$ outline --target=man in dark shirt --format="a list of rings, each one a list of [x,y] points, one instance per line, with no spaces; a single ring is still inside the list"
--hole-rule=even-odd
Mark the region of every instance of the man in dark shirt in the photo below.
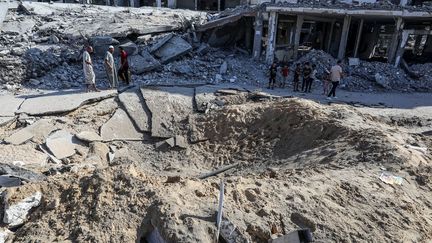
[[[311,66],[310,66],[309,62],[306,62],[303,69],[303,77],[302,88],[302,92],[304,92],[306,91],[307,85],[311,78],[312,70]]]
[[[118,73],[121,79],[129,85],[130,84],[129,75],[128,55],[128,54],[121,46],[119,47],[120,53],[120,57],[121,59],[119,72]]]
[[[269,84],[268,89],[274,89],[275,84],[276,80],[277,70],[277,66],[275,62],[274,62],[270,68],[270,73]]]
[[[298,63],[297,62],[296,67],[294,73],[293,85],[294,89],[293,91],[295,92],[299,91],[299,82],[301,77],[302,71],[301,65]]]

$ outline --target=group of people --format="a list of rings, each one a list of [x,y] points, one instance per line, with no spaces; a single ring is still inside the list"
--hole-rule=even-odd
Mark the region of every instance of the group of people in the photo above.
[[[118,88],[118,78],[122,79],[127,84],[131,83],[130,82],[128,56],[127,52],[121,47],[119,47],[120,53],[120,67],[117,71],[113,54],[115,50],[113,46],[109,46],[104,59],[104,65],[108,80],[111,88]],[[94,52],[92,46],[87,46],[83,54],[83,67],[86,86],[86,92],[95,91],[99,91],[96,87],[95,78],[95,74],[93,68],[93,63],[90,54]]]
[[[312,84],[316,81],[318,81],[317,72],[318,74],[316,65],[306,62],[302,65],[298,62],[295,66],[293,78],[293,92],[300,92],[299,85],[302,80],[301,92],[310,93],[312,89]],[[336,89],[340,82],[343,76],[343,73],[341,65],[341,61],[339,60],[336,65],[332,66],[329,70],[325,69],[325,74],[323,74],[321,78],[323,86],[323,95],[326,95],[330,100],[331,96],[336,98]],[[268,89],[274,89],[276,84],[276,80],[278,72],[278,67],[275,61],[270,68]],[[288,65],[284,65],[280,70],[281,76],[282,74],[282,79],[279,86],[283,89],[288,81],[289,71]],[[332,86],[330,90],[329,89],[330,83]]]

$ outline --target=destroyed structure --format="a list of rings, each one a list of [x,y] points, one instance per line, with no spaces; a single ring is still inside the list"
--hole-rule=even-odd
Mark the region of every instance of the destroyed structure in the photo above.
[[[432,64],[428,63],[430,48],[428,7],[417,8],[388,3],[351,4],[319,1],[315,3],[272,3],[242,6],[215,14],[187,10],[149,7],[129,8],[96,5],[0,2],[0,231],[0,242],[215,242],[216,237],[225,242],[309,242],[311,237],[317,242],[429,242],[432,235],[431,207],[432,203],[432,96]],[[341,57],[345,57],[343,67],[346,74],[339,99],[328,101],[321,93],[321,83],[315,82],[312,94],[293,93],[290,88],[266,90],[268,63],[275,61],[290,65],[291,73],[295,63],[313,62],[321,74]],[[102,57],[110,45],[123,47],[128,53],[134,84],[109,91]],[[94,45],[93,59],[97,85],[103,92],[83,93],[84,85],[81,54],[85,45]]]

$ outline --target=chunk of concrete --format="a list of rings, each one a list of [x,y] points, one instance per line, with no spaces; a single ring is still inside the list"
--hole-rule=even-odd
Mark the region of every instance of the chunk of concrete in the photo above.
[[[31,31],[34,27],[36,24],[36,23],[33,19],[27,18],[20,21],[15,21],[7,22],[5,21],[2,26],[2,31],[13,34],[20,35],[24,34]]]
[[[8,137],[4,140],[6,143],[17,145],[22,144],[26,142],[31,139],[38,143],[42,143],[48,136],[50,133],[56,129],[49,119],[40,119],[31,125],[24,128],[15,133]]]
[[[191,50],[192,50],[192,46],[185,40],[182,38],[178,36],[174,36],[157,50],[154,54],[159,58],[160,58],[161,63],[165,64],[180,57],[185,54]]]
[[[219,73],[222,74],[226,74],[228,69],[228,65],[226,61],[224,61],[220,67]]]
[[[34,149],[33,145],[29,144],[22,145],[4,145],[0,150],[0,163],[19,165],[21,167],[32,169],[39,169],[46,165],[48,157],[47,155]]]
[[[205,85],[207,86],[200,86],[195,88],[195,101],[197,109],[197,110],[201,112],[205,112],[209,104],[213,103],[217,98],[215,94],[215,92],[221,87],[217,86]]]
[[[83,131],[75,135],[77,138],[83,141],[88,142],[102,141],[103,140],[101,136],[95,132],[93,131]]]
[[[0,117],[11,117],[15,116],[15,112],[18,110],[19,106],[23,103],[25,99],[23,98],[16,97],[11,95],[3,95],[1,96],[0,97]]]
[[[165,36],[160,39],[150,47],[149,51],[150,53],[154,53],[156,51],[169,41],[174,35],[171,33]]]
[[[10,242],[8,241],[12,239],[11,235],[13,235],[13,232],[11,231],[6,228],[0,228],[0,242]],[[0,8],[1,10],[1,5]],[[1,24],[1,21],[0,23]],[[1,28],[1,25],[0,26]]]
[[[182,136],[176,135],[175,138],[175,146],[179,147],[180,148],[186,148],[188,147],[188,143],[186,138]]]
[[[24,113],[37,116],[44,115],[50,115],[69,112],[74,110],[85,104],[94,102],[113,97],[117,95],[117,91],[113,90],[109,90],[98,92],[84,93],[80,91],[69,91],[65,90],[67,91],[62,91],[49,93],[39,96],[26,99],[18,111],[18,113]]]
[[[108,154],[110,150],[108,146],[105,144],[101,142],[94,142],[90,144],[90,147],[88,155],[86,159],[85,158],[85,163],[87,163],[96,164],[100,166],[104,166],[108,165]]]
[[[121,44],[117,40],[109,36],[96,36],[91,38],[90,37],[90,42],[92,45],[96,54],[98,55],[102,55],[105,54],[108,49],[109,46],[112,45],[116,45]]]
[[[61,160],[62,159],[69,157],[75,154],[76,145],[73,142],[73,135],[67,131],[63,130],[60,130],[55,132],[48,137],[46,141],[46,145],[50,151],[56,158]]]
[[[133,56],[138,54],[138,46],[134,43],[130,41],[126,43],[120,45],[128,54],[129,56]]]
[[[22,182],[21,183],[21,179],[14,177],[6,175],[0,175],[0,187],[13,187],[20,186]]]
[[[11,116],[9,117],[0,117],[0,127],[8,124],[15,120],[15,117]]]
[[[104,141],[124,140],[127,141],[127,140],[134,141],[138,141],[143,139],[143,134],[138,131],[127,114],[123,109],[117,109],[113,116],[101,127],[101,136]]]
[[[149,109],[145,106],[144,101],[141,94],[138,90],[133,90],[131,91],[124,92],[119,95],[119,99],[128,114],[135,124],[139,131],[144,132],[150,132],[150,124],[151,115]]]
[[[142,51],[140,55],[130,56],[129,59],[130,68],[132,73],[135,74],[140,74],[159,68],[161,65],[159,61],[154,58],[151,54],[146,51]]]
[[[186,121],[189,115],[193,113],[194,109],[193,102],[194,90],[193,88],[179,87],[155,87],[153,88],[143,88],[141,89],[145,102],[151,113],[152,118],[151,121],[151,135],[154,137],[168,138],[173,137],[178,134],[183,134],[185,130],[181,127]]]
[[[35,192],[34,194],[24,199],[17,203],[15,203],[11,205],[10,206],[8,202],[5,202],[5,210],[4,215],[3,222],[9,225],[9,227],[13,227],[21,225],[24,223],[31,209],[40,205],[42,194],[41,192]]]
[[[0,163],[0,175],[4,176],[8,176],[16,178],[18,178],[23,181],[30,182],[36,182],[44,180],[46,178],[43,174],[37,173],[15,165],[10,164]]]

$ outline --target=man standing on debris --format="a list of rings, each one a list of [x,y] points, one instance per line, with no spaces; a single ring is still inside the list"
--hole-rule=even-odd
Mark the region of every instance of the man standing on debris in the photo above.
[[[336,89],[340,82],[343,75],[343,71],[341,66],[340,66],[342,62],[340,61],[342,60],[338,60],[336,65],[332,66],[332,67],[330,71],[330,79],[332,83],[332,87],[330,92],[328,95],[328,99],[331,99],[331,96],[333,96],[333,98],[337,98],[336,95]]]
[[[93,91],[100,91],[96,88],[95,81],[95,74],[93,70],[93,66],[90,54],[91,53],[93,52],[93,48],[90,46],[88,46],[84,52],[83,55],[83,66],[85,81],[87,87],[86,88],[86,92]]]
[[[299,84],[302,72],[301,66],[298,62],[296,65],[296,67],[294,73],[293,86],[294,92],[298,92],[299,90]]]
[[[286,65],[282,68],[281,72],[283,77],[283,81],[282,79],[280,86],[282,88],[284,88],[286,84],[288,79],[289,71],[288,65]]]
[[[274,89],[275,84],[276,80],[277,70],[277,66],[275,62],[271,65],[270,70],[269,84],[268,89]]]
[[[121,61],[120,65],[119,74],[120,78],[128,85],[130,84],[129,75],[128,55],[128,54],[121,46],[119,47],[120,51],[120,55]]]
[[[309,83],[311,80],[312,69],[309,62],[306,62],[303,68],[303,77],[302,88],[302,92],[307,92],[307,87]]]
[[[104,64],[106,72],[110,85],[111,88],[116,88],[118,85],[118,78],[117,71],[115,67],[115,64],[113,56],[114,48],[113,46],[109,46],[109,48],[105,55]]]

